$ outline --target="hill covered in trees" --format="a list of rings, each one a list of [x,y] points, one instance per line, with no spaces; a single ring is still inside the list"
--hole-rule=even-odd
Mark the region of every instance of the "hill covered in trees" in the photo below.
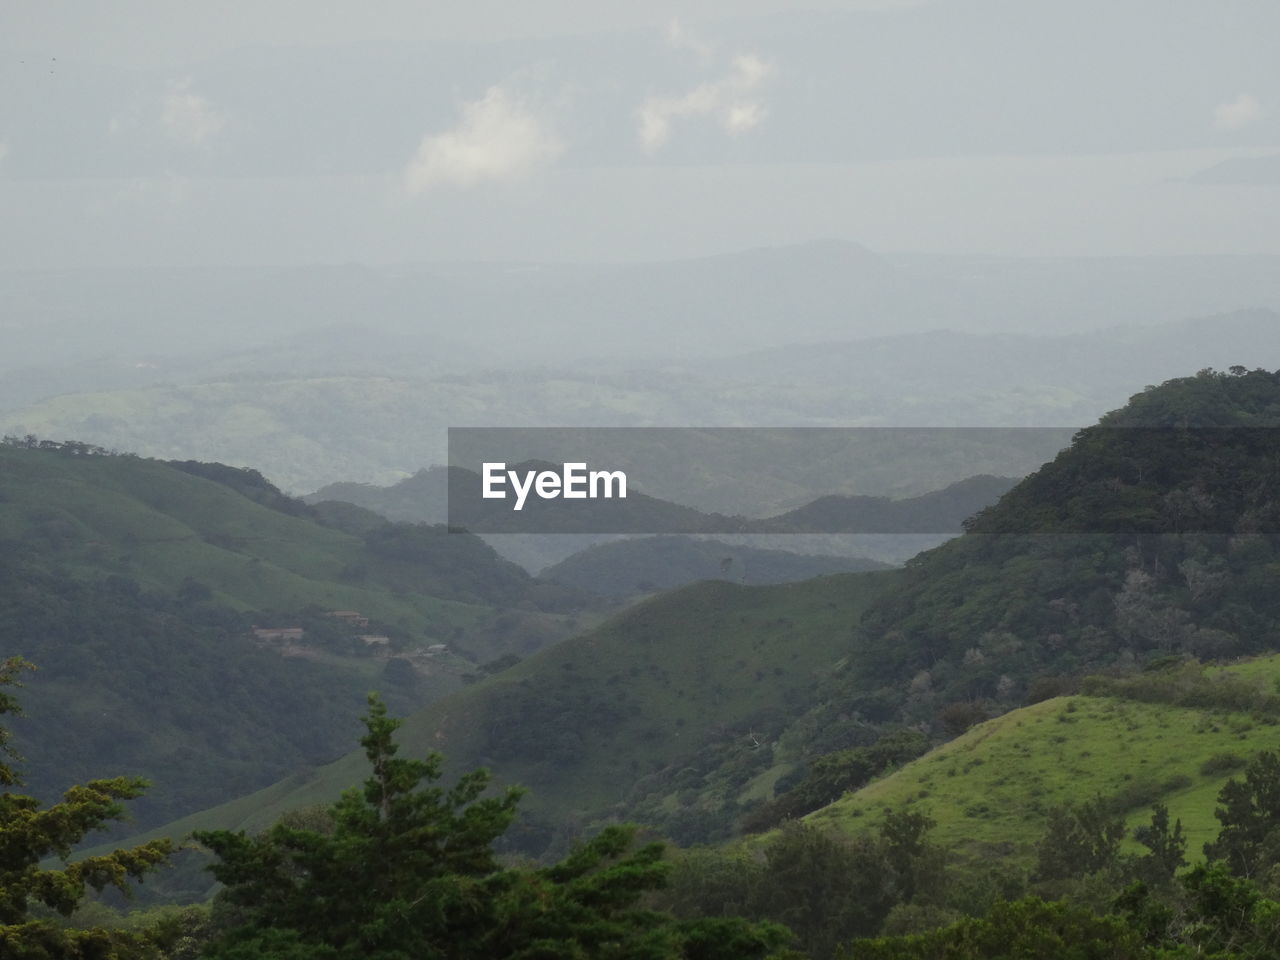
[[[462,763],[490,761],[499,775],[526,782],[561,819],[583,825],[602,817],[629,816],[660,824],[684,842],[730,836],[750,813],[799,788],[824,762],[912,727],[941,740],[986,717],[1068,689],[1087,673],[1128,673],[1167,656],[1229,657],[1278,650],[1276,592],[1270,588],[1271,537],[1254,532],[1252,517],[1269,503],[1275,486],[1253,485],[1234,497],[1234,528],[1182,534],[1178,511],[1123,529],[1105,524],[1135,501],[1155,497],[1172,504],[1196,491],[1218,502],[1183,447],[1195,430],[1226,425],[1264,426],[1280,398],[1280,379],[1267,371],[1203,373],[1140,394],[1124,412],[1080,433],[1072,446],[975,520],[969,533],[913,560],[904,571],[828,578],[785,587],[755,588],[710,584],[662,596],[625,612],[602,628],[533,658],[408,720],[405,732],[411,743],[445,745]],[[1081,464],[1103,464],[1095,487],[1081,488],[1102,528],[1068,535],[1036,532],[1043,511],[1072,509],[1068,493]],[[1112,451],[1135,452],[1121,425],[1163,426],[1171,412],[1201,411],[1194,425],[1177,419],[1118,474]],[[338,764],[292,793],[270,793],[271,811],[334,793],[349,774]],[[1273,457],[1260,447],[1248,462],[1232,462],[1235,477],[1267,476]],[[210,815],[217,822],[251,822],[267,813],[246,801]],[[788,676],[791,664],[808,664],[802,686],[779,691],[769,672]],[[753,690],[779,698],[773,711],[732,707]],[[683,711],[700,703],[697,727]],[[594,757],[614,767],[603,773]]]
[[[0,608],[5,648],[39,665],[25,698],[30,719],[15,724],[15,743],[44,761],[29,777],[39,796],[51,796],[105,764],[153,779],[157,787],[134,808],[141,824],[160,822],[250,790],[308,765],[330,760],[347,746],[369,687],[382,687],[398,710],[419,706],[460,686],[460,676],[503,655],[523,655],[570,632],[570,612],[579,604],[572,591],[538,583],[475,538],[422,526],[378,524],[359,535],[323,523],[310,507],[284,496],[254,472],[195,462],[171,463],[104,454],[85,445],[12,441],[0,447]],[[328,615],[335,610],[357,615],[358,623]]]

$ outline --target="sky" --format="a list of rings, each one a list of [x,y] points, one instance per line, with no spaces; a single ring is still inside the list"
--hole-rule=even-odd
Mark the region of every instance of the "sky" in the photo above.
[[[1280,70],[1270,40],[1280,33],[1280,5],[1264,0],[954,0],[791,4],[762,0],[634,4],[547,0],[521,3],[275,0],[221,4],[144,0],[73,4],[6,0],[0,47],[0,267],[417,262],[445,260],[661,260],[833,237],[888,251],[1038,255],[1280,253],[1280,178],[1267,158],[1280,154]],[[1223,162],[1240,163],[1230,184],[1208,182]]]
[[[45,0],[6,0],[6,47],[127,66],[181,65],[249,45],[322,45],[402,39],[472,41],[503,40],[611,30],[663,29],[674,19],[692,22],[777,14],[795,10],[798,5],[780,0],[657,0],[642,3],[607,0],[478,0],[427,3],[420,0],[369,0],[356,4],[340,0],[229,0],[216,4],[191,0],[90,0],[84,3],[50,3]],[[807,10],[873,10],[918,5],[921,0],[812,0],[801,5]]]

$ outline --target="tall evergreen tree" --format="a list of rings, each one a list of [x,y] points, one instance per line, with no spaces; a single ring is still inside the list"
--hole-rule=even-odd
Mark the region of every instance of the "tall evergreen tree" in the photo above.
[[[1134,875],[1149,885],[1159,887],[1171,884],[1178,870],[1187,865],[1185,857],[1186,839],[1180,818],[1171,827],[1167,805],[1157,802],[1153,807],[1151,824],[1137,828],[1134,832],[1134,838],[1148,849],[1149,853],[1135,858],[1132,868]]]
[[[1220,792],[1215,816],[1223,825],[1216,840],[1203,846],[1209,860],[1222,860],[1236,876],[1255,877],[1280,860],[1280,755],[1270,751],[1263,751],[1254,756],[1245,769],[1243,780],[1230,779]]]
[[[7,789],[0,796],[0,955],[8,960],[123,960],[155,956],[148,935],[104,928],[70,929],[32,915],[32,907],[42,905],[69,917],[90,888],[101,891],[110,885],[127,892],[129,879],[137,879],[166,860],[172,850],[169,840],[157,840],[135,848],[69,862],[73,848],[90,833],[123,816],[122,801],[138,796],[147,785],[142,779],[122,777],[93,781],[67,789],[61,802],[44,809],[37,799],[8,789],[21,784],[7,730],[0,728],[0,785]],[[0,714],[21,714],[15,697],[2,688],[17,686],[19,672],[32,666],[20,658],[12,657],[0,663]],[[60,869],[42,869],[39,863],[53,855],[63,861]]]
[[[223,897],[243,910],[244,922],[214,945],[209,955],[220,960],[547,960],[614,958],[621,960],[743,960],[772,956],[790,938],[785,928],[733,919],[682,921],[635,906],[642,894],[663,885],[669,868],[659,843],[632,849],[635,828],[614,825],[575,850],[563,862],[547,868],[500,868],[491,846],[512,822],[520,790],[485,797],[491,779],[485,771],[470,772],[449,789],[423,785],[440,779],[442,758],[436,753],[423,760],[401,759],[393,735],[399,724],[376,697],[371,697],[363,746],[373,770],[362,789],[351,789],[331,808],[331,829],[320,831],[278,824],[258,837],[224,831],[198,833],[196,837],[220,858],[211,871],[226,887]]]

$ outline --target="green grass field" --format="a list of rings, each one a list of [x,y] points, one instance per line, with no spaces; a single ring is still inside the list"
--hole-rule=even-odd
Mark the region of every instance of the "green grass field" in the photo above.
[[[936,837],[942,843],[977,853],[994,852],[1026,859],[1043,830],[1045,812],[1057,803],[1083,801],[1097,794],[1123,799],[1129,828],[1149,821],[1151,803],[1166,802],[1173,818],[1181,819],[1188,838],[1188,856],[1199,857],[1202,845],[1216,836],[1218,824],[1213,815],[1218,792],[1233,771],[1201,772],[1201,768],[1212,756],[1235,754],[1242,760],[1260,750],[1280,750],[1280,723],[1277,719],[1226,711],[1189,708],[1106,697],[1073,696],[1052,699],[991,719],[891,774],[810,815],[810,821],[855,833],[872,825],[886,807],[907,808],[927,814],[937,822]],[[1280,676],[1280,656],[1268,656],[1228,669],[1271,687]]]

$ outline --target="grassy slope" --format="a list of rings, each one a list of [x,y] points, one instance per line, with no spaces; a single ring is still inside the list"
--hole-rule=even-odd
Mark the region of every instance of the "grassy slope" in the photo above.
[[[1163,800],[1187,832],[1189,857],[1199,857],[1202,845],[1216,835],[1219,826],[1213,815],[1218,792],[1232,773],[1201,774],[1201,765],[1212,756],[1230,752],[1244,758],[1257,750],[1280,750],[1280,725],[1241,714],[1099,697],[1074,696],[1048,700],[987,721],[893,773],[809,816],[812,821],[855,833],[873,824],[884,807],[911,808],[937,820],[936,839],[977,853],[985,849],[1028,858],[1044,824],[1044,811],[1056,804],[1131,791],[1144,800],[1127,813],[1129,829],[1150,821],[1150,803]],[[1242,675],[1272,683],[1280,676],[1280,654],[1233,667]]]
[[[83,458],[0,449],[0,539],[29,538],[34,523],[56,524],[66,535],[56,550],[57,560],[72,573],[97,576],[113,573],[131,577],[146,587],[174,590],[189,576],[209,586],[218,601],[242,610],[297,610],[309,604],[336,609],[357,609],[380,621],[401,626],[431,642],[447,639],[455,627],[470,628],[492,611],[485,606],[442,599],[422,593],[389,590],[374,577],[365,584],[342,582],[344,566],[368,561],[360,538],[258,505],[225,486],[175,470],[164,463],[125,457]]]
[[[625,677],[625,698],[640,708],[607,734],[583,728],[585,756],[570,769],[556,769],[552,778],[541,765],[517,760],[493,766],[502,781],[531,786],[525,805],[533,811],[595,815],[622,799],[640,774],[661,768],[764,709],[782,706],[789,697],[806,690],[846,651],[848,629],[868,601],[889,586],[898,573],[891,571],[833,576],[795,584],[750,588],[719,582],[702,583],[640,603],[595,630],[548,649],[493,678],[429,706],[406,720],[400,736],[404,751],[412,756],[441,749],[455,773],[485,760],[484,724],[496,705],[524,680],[535,688],[570,671],[607,690],[611,676]],[[181,837],[195,828],[261,828],[291,808],[332,800],[339,791],[362,780],[367,773],[363,756],[355,752],[330,765],[145,834]]]
[[[383,688],[396,711],[412,710],[460,688],[459,675],[489,660],[560,639],[574,629],[574,617],[486,600],[487,591],[519,601],[520,579],[477,542],[439,533],[442,548],[461,558],[455,570],[369,549],[360,537],[264,506],[224,485],[155,461],[129,457],[92,457],[0,447],[0,544],[16,544],[1,567],[0,651],[24,655],[42,669],[29,678],[22,699],[28,716],[13,723],[17,742],[31,762],[26,771],[30,788],[46,798],[58,795],[70,783],[105,775],[140,774],[153,781],[155,790],[132,807],[147,827],[243,794],[309,764],[324,763],[351,748],[366,690]],[[247,632],[251,619],[271,625],[295,624],[306,607],[360,610],[406,650],[443,642],[450,652],[420,663],[420,673],[388,680],[388,661],[319,633],[303,657],[256,645]],[[177,600],[188,577],[211,591],[207,599],[184,603]],[[450,585],[463,588],[462,599],[448,599]]]

